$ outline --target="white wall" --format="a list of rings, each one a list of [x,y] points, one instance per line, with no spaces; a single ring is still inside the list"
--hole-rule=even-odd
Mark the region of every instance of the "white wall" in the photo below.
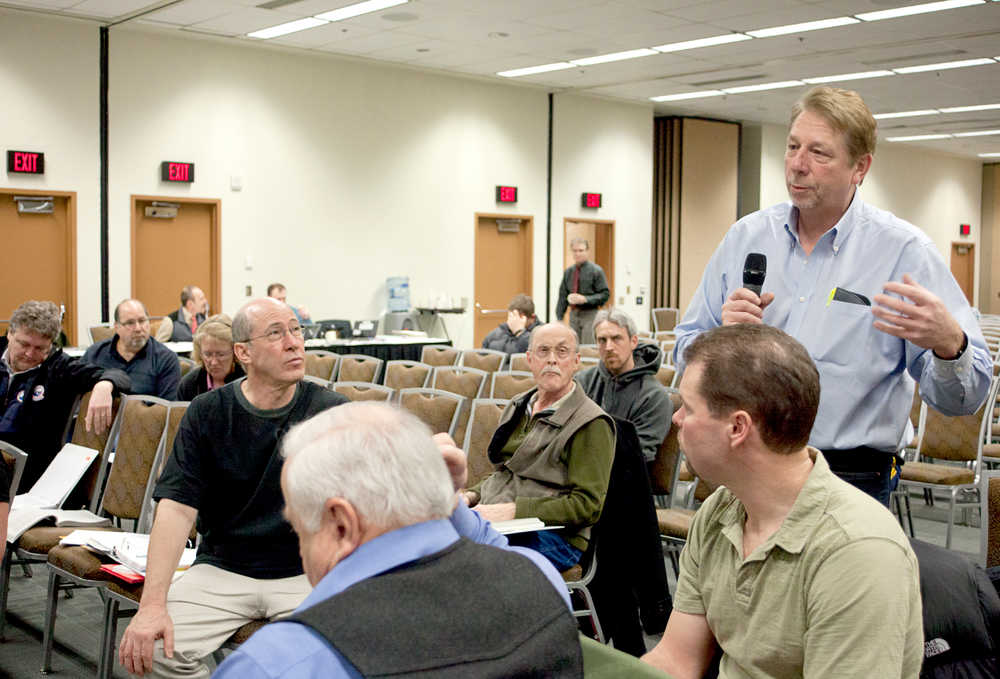
[[[554,101],[551,307],[553,318],[564,263],[563,218],[615,219],[615,279],[613,284],[616,298],[624,298],[625,303],[618,306],[618,299],[610,301],[631,315],[640,329],[649,329],[649,304],[652,201],[652,158],[653,106],[632,105],[570,95],[557,95]],[[602,193],[602,207],[594,209],[581,208],[581,195],[584,191]],[[644,289],[642,306],[636,304],[636,299]]]
[[[978,244],[981,226],[982,163],[973,159],[965,159],[910,146],[881,141],[877,148],[873,165],[860,190],[864,200],[918,226],[934,241],[945,262],[949,264],[951,242],[961,240]],[[783,157],[787,130],[777,125],[764,125],[761,161],[761,207],[788,200],[783,173]],[[959,226],[962,222],[972,225],[972,238],[959,237]],[[977,261],[975,295],[978,303],[979,267]]]

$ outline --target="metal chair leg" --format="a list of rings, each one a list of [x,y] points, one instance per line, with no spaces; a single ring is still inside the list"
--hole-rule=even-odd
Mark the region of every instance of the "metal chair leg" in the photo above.
[[[54,642],[54,627],[58,601],[60,578],[55,572],[50,569],[46,605],[45,620],[43,630],[42,659],[41,672],[47,674],[51,672],[51,659]]]
[[[113,655],[115,647],[119,602],[109,595],[104,601],[104,622],[98,660],[97,679],[110,679],[113,665]]]

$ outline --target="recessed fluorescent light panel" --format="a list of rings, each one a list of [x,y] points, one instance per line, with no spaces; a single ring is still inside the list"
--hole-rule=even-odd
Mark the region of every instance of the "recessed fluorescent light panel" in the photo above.
[[[579,66],[587,66],[637,58],[656,55],[660,53],[652,49],[643,48],[626,51],[573,60],[569,63]]]
[[[548,64],[505,71],[497,72],[497,75],[503,77],[517,77],[536,74],[573,68],[574,64],[567,62],[558,62]]]
[[[993,59],[985,58],[973,59],[922,65],[896,68],[891,70],[899,74],[908,74],[931,71],[944,70],[982,65],[993,64],[997,63]]]
[[[296,32],[324,25],[329,22],[311,17],[285,23],[253,32],[247,34],[249,38],[269,39]]]
[[[985,4],[985,0],[943,0],[945,1],[920,4],[885,10],[856,14],[855,17],[864,21],[875,21],[913,15],[947,10],[979,4]]]
[[[952,137],[948,134],[930,134],[928,135],[902,136],[898,137],[888,137],[886,141],[895,142],[918,141],[945,139]]]
[[[726,93],[720,90],[706,90],[704,91],[691,92],[651,97],[650,100],[658,102],[677,101],[708,97],[721,96]]]
[[[1000,104],[986,104],[984,105],[977,105],[954,107],[942,108],[938,109],[943,113],[957,113],[1000,109]]]
[[[744,86],[729,88],[724,88],[723,91],[728,94],[736,94],[753,92],[792,87],[804,85],[804,82],[799,80],[792,80],[790,81],[783,81]]]
[[[803,78],[804,83],[815,84],[843,81],[865,79],[889,76],[895,75],[894,72],[887,70],[876,70],[874,71],[860,72],[836,75],[807,78]]]
[[[762,38],[818,30],[852,24],[861,22],[853,17],[838,17],[829,19],[774,27],[750,31],[746,34],[756,38]]]
[[[651,48],[659,52],[670,52],[687,50],[719,45],[748,40],[752,39],[751,36],[740,33],[732,33],[723,35],[655,46]]]
[[[358,3],[320,14],[314,15],[318,18],[332,22],[339,21],[406,3],[409,0],[366,0],[368,1]]]
[[[878,120],[881,119],[886,119],[934,115],[940,113],[935,109],[927,109],[925,110],[916,110],[897,112],[874,114],[873,117]]]
[[[981,153],[977,154],[979,156],[977,157],[986,158],[1000,158],[1000,153],[994,152],[990,153]]]
[[[1000,129],[995,130],[988,130],[954,133],[954,137],[972,137],[983,136],[1000,135]]]

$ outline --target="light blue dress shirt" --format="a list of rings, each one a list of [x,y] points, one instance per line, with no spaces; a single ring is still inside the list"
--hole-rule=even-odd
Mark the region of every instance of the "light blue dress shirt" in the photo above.
[[[496,532],[487,522],[461,502],[449,520],[437,520],[412,525],[381,535],[362,545],[329,572],[295,611],[299,612],[335,595],[352,585],[399,565],[440,551],[462,536],[476,542],[518,552],[531,560],[548,578],[569,607],[569,599],[564,580],[545,557],[532,550],[509,546],[506,537]],[[254,679],[361,678],[360,674],[319,634],[303,624],[278,622],[267,625],[225,659],[213,676],[217,679]]]
[[[992,375],[992,360],[971,308],[932,241],[916,227],[864,202],[856,195],[840,221],[821,237],[808,257],[799,242],[796,225],[798,210],[786,202],[744,217],[731,228],[711,258],[681,323],[676,327],[675,363],[683,370],[683,350],[699,332],[721,325],[723,304],[731,293],[742,286],[742,276],[746,255],[754,251],[767,256],[767,272],[762,292],[774,292],[775,299],[763,312],[763,322],[785,331],[806,346],[820,373],[821,391],[819,410],[809,443],[819,449],[848,449],[865,445],[885,451],[896,451],[908,427],[914,380],[919,381],[921,398],[948,416],[975,412],[986,396]],[[910,273],[915,281],[941,298],[970,340],[966,352],[955,361],[937,359],[932,352],[875,329],[871,306],[829,300],[832,288],[839,287],[872,299],[888,281],[902,282],[903,273]]]

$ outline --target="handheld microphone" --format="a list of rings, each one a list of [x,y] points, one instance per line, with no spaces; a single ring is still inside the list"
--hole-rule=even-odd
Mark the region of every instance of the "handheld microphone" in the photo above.
[[[766,255],[759,253],[749,253],[745,260],[743,274],[743,287],[747,288],[759,296],[765,279],[766,271]]]

